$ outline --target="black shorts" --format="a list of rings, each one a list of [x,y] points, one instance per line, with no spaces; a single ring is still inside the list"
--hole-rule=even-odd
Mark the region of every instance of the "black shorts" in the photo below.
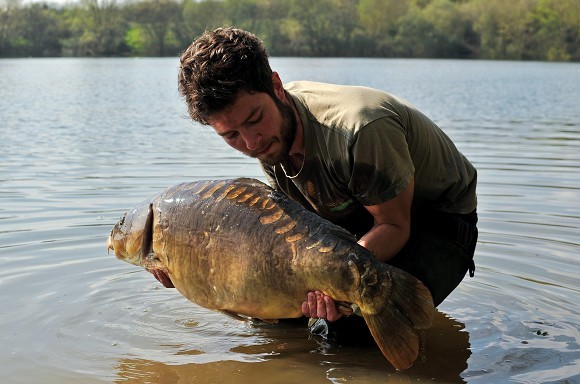
[[[432,212],[421,212],[413,214],[410,238],[402,250],[387,263],[406,271],[420,280],[429,288],[432,294],[435,306],[439,305],[460,283],[469,270],[470,277],[474,277],[475,267],[473,257],[478,237],[477,220],[477,212],[464,215],[430,211]]]

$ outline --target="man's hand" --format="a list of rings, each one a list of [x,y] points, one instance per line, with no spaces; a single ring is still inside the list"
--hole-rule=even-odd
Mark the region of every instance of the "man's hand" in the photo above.
[[[338,311],[335,301],[329,296],[325,295],[320,291],[308,292],[307,300],[303,302],[301,308],[304,315],[308,317],[325,319],[330,322],[336,321],[344,315]]]

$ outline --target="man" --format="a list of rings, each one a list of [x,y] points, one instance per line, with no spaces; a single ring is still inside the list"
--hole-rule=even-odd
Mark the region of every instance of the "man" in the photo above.
[[[378,260],[397,266],[422,280],[432,293],[435,305],[439,305],[461,281],[469,269],[471,277],[474,272],[473,256],[477,239],[476,188],[476,170],[451,141],[432,121],[404,100],[374,89],[299,81],[284,85],[277,73],[271,70],[266,49],[261,41],[251,33],[233,27],[207,32],[196,39],[180,58],[179,89],[186,102],[191,119],[213,128],[230,146],[247,155],[258,159],[271,185],[306,207],[355,234],[360,244],[370,250]],[[332,299],[321,292],[309,292],[301,307],[307,317],[323,319],[311,331],[330,337],[338,329],[352,326],[347,320],[358,316],[343,317]]]

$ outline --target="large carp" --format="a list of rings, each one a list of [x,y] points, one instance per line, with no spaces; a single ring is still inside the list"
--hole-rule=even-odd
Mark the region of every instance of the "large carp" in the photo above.
[[[189,300],[205,308],[267,320],[302,317],[301,306],[309,291],[319,290],[337,301],[357,304],[376,342],[387,359],[396,369],[407,369],[415,361],[419,348],[417,329],[430,327],[434,308],[430,292],[420,281],[403,271],[376,260],[368,250],[358,244],[352,234],[309,211],[258,180],[250,179],[202,181],[180,184],[163,191],[125,214],[112,230],[108,240],[108,248],[113,250],[117,258],[145,268],[154,274],[166,286],[173,286]]]

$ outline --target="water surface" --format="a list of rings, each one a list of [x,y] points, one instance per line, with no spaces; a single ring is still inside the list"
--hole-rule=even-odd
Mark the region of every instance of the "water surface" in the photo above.
[[[406,98],[432,117],[479,169],[480,238],[476,252],[477,276],[466,279],[439,308],[434,326],[424,334],[420,358],[410,370],[396,373],[377,349],[331,345],[312,337],[301,327],[246,324],[196,306],[171,289],[165,289],[145,271],[119,261],[106,252],[106,236],[122,213],[165,187],[187,180],[244,176],[264,179],[255,162],[229,149],[210,129],[191,124],[176,89],[177,59],[30,59],[0,60],[0,293],[0,368],[3,383],[244,383],[345,382],[434,383],[568,383],[580,381],[579,312],[580,194],[580,65],[558,63],[428,60],[334,59],[273,59],[273,65],[284,81],[303,79],[373,86]]]

